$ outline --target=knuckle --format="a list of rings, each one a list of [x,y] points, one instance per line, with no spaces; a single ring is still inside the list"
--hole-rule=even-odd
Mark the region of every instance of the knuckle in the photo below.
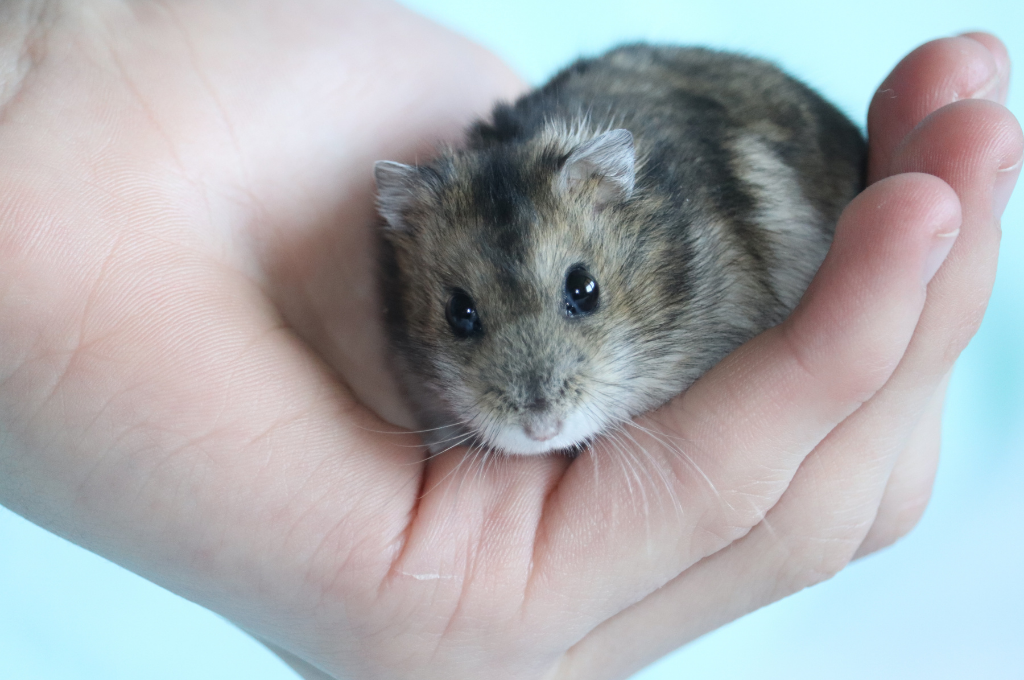
[[[948,331],[948,335],[942,349],[941,361],[942,365],[947,368],[952,365],[964,350],[979,329],[987,307],[987,297],[972,304],[966,304],[962,306]]]
[[[908,534],[915,528],[921,519],[930,501],[930,488],[928,492],[910,500],[892,514],[884,524],[878,536],[878,548],[886,547],[894,543]]]
[[[933,477],[929,475],[919,483],[913,491],[904,490],[900,494],[901,498],[894,497],[886,499],[867,537],[856,554],[858,558],[889,546],[893,544],[911,532],[920,521],[930,501],[932,488],[931,481]]]
[[[811,385],[815,385],[832,399],[843,402],[864,403],[881,388],[892,374],[902,357],[902,353],[895,350],[891,343],[879,334],[850,342],[844,340],[844,346],[825,360],[820,356],[814,356],[811,350],[793,336],[788,330],[783,334],[792,362],[807,379]]]
[[[790,592],[795,592],[832,578],[846,567],[852,560],[860,543],[863,532],[852,531],[841,535],[822,537],[805,536],[799,539],[790,539],[789,556],[783,569],[782,581],[787,584]]]
[[[858,404],[868,401],[886,382],[893,373],[902,357],[888,347],[877,345],[861,347],[858,358],[845,361],[842,372],[837,372],[832,380],[838,393],[836,397],[848,399]]]

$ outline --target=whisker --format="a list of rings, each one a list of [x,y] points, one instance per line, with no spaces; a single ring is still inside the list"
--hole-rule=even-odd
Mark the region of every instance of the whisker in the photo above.
[[[393,435],[418,434],[423,434],[461,425],[467,424],[469,420],[453,421],[452,423],[441,425],[437,427],[417,430],[408,430],[404,429],[391,431],[374,429],[360,425],[357,425],[358,428],[364,431],[376,434]]]
[[[673,484],[665,470],[662,462],[636,439],[631,433],[624,429],[626,435],[645,456],[651,466],[657,474],[661,481],[669,497],[678,516],[682,517],[684,513],[683,507],[680,499]],[[635,426],[632,420],[624,421],[625,426]]]
[[[443,449],[436,452],[431,452],[426,456],[419,459],[401,464],[405,466],[420,466],[460,446],[464,445],[472,439],[473,434],[461,434],[461,438]],[[427,447],[421,444],[417,448],[423,449]]]
[[[664,446],[666,450],[680,458],[699,474],[707,486],[714,494],[717,500],[725,507],[732,511],[736,510],[719,491],[713,481],[693,459],[683,449],[682,444],[674,444],[666,440],[675,439],[683,443],[689,443],[687,439],[664,432],[660,433],[632,421],[633,426],[649,435]]]
[[[628,466],[629,471],[639,490],[644,504],[645,513],[649,513],[649,505],[644,487],[636,468],[636,459],[629,453],[628,448],[619,437],[619,431],[610,433],[611,439],[615,444],[616,449],[625,465]],[[632,483],[627,480],[629,486],[632,494]]]
[[[470,447],[470,448],[455,467],[453,468],[431,487],[422,494],[421,499],[445,482],[450,477],[457,472],[471,455],[470,455],[475,445]]]
[[[615,435],[616,440],[620,442],[619,449],[622,455],[626,456],[631,470],[633,470],[636,477],[643,503],[643,513],[645,520],[645,533],[647,540],[645,543],[649,548],[651,544],[651,527],[650,520],[651,516],[650,503],[646,488],[641,480],[637,469],[642,469],[642,464],[631,449],[627,443],[622,440],[622,436],[624,433],[621,428],[617,428]]]
[[[623,462],[631,467],[645,498],[645,511],[649,514],[649,499],[636,471],[641,468],[649,484],[654,488],[659,480],[668,495],[676,514],[681,517],[684,513],[683,507],[675,486],[667,473],[661,460],[640,443],[627,428],[634,425],[631,419],[612,416],[600,406],[600,399],[591,390],[585,390],[591,398],[587,412],[597,415],[598,419],[610,423],[604,435],[615,442],[615,448],[623,457],[628,455],[629,460]]]

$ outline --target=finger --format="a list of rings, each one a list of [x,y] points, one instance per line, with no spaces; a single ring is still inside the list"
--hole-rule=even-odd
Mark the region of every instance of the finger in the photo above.
[[[952,186],[961,198],[965,222],[978,225],[955,245],[947,264],[941,269],[932,285],[936,295],[960,302],[967,326],[974,326],[991,288],[995,273],[995,263],[962,258],[962,254],[976,250],[975,240],[999,241],[1000,237],[999,220],[1016,182],[1021,166],[1022,133],[1019,123],[1006,109],[996,103],[974,100],[952,104],[928,116],[899,146],[891,164],[894,172],[926,172],[941,178]],[[974,295],[963,295],[962,286],[969,286]]]
[[[1005,111],[990,105],[963,103],[938,112],[929,118],[902,143],[894,162],[894,167],[927,171],[947,179],[962,197],[966,219],[978,226],[964,234],[930,287],[930,296],[949,301],[944,305],[948,326],[962,329],[951,335],[948,346],[937,345],[935,349],[948,355],[958,354],[978,324],[995,275],[995,261],[964,257],[963,253],[986,246],[994,248],[999,240],[998,220],[1019,174],[1021,146],[1019,127]],[[888,545],[911,529],[920,517],[927,503],[938,460],[943,386],[894,470],[874,526],[857,554],[864,555]],[[962,150],[960,157],[943,158],[932,151],[941,143]],[[940,322],[931,323],[928,308],[922,318],[921,335],[939,326]]]
[[[889,546],[914,528],[922,516],[929,502],[939,458],[943,407],[949,378],[948,373],[929,403],[925,412],[912,433],[905,448],[899,455],[888,480],[871,528],[854,555],[855,559]]]
[[[983,101],[962,101],[945,107],[925,118],[898,148],[892,164],[898,171],[926,171],[947,181],[957,193],[963,212],[964,227],[951,252],[928,287],[928,301],[904,359],[889,382],[877,396],[838,428],[806,462],[829,455],[831,444],[845,430],[856,431],[857,423],[864,423],[861,433],[847,437],[850,442],[868,442],[874,429],[892,433],[907,432],[905,446],[895,434],[875,444],[877,450],[888,447],[887,459],[896,464],[891,452],[913,446],[893,487],[894,494],[902,487],[915,490],[919,513],[923,508],[934,472],[937,453],[936,425],[941,416],[942,388],[953,362],[979,327],[994,279],[999,242],[998,216],[1002,209],[998,194],[1007,176],[1015,180],[1024,146],[1019,125],[1001,105]],[[897,537],[880,526],[877,539],[880,543]],[[875,402],[885,402],[890,405],[878,413]],[[874,487],[867,483],[863,488],[868,495]],[[845,544],[858,540],[855,531]],[[789,492],[800,490],[795,480]]]
[[[916,490],[920,497],[934,474],[934,455],[928,454],[929,418],[935,419],[934,396],[953,362],[979,324],[994,273],[999,240],[991,200],[1001,166],[1015,166],[1023,150],[1019,127],[1002,107],[982,102],[959,102],[926,118],[902,147],[895,161],[932,172],[951,181],[964,206],[963,228],[950,255],[928,287],[928,301],[904,359],[884,389],[826,439],[804,463],[781,501],[768,513],[767,521],[736,543],[705,560],[650,597],[597,629],[567,657],[566,668],[590,669],[600,678],[600,668],[615,666],[605,653],[621,642],[633,645],[635,652],[623,653],[617,662],[642,664],[736,617],[830,575],[850,559],[868,532],[899,450],[923,446],[924,455],[907,457],[895,485]],[[629,639],[631,629],[647,631],[643,640]],[[985,131],[981,139],[973,135],[974,130]],[[886,540],[881,528],[876,540]],[[592,666],[593,658],[606,661]]]
[[[961,35],[961,37],[971,39],[980,43],[988,49],[995,61],[999,74],[996,86],[985,96],[981,97],[998,103],[1005,104],[1007,98],[1011,73],[1011,60],[1006,47],[999,38],[989,33],[981,32],[969,32]]]
[[[868,114],[869,158],[869,183],[891,174],[890,163],[897,146],[927,115],[950,103],[963,99],[977,97],[1001,101],[998,97],[1004,97],[1009,80],[1009,64],[1004,47],[993,35],[979,34],[934,40],[916,49],[904,58],[880,86],[871,103]]]
[[[915,413],[914,402],[925,402],[926,384],[913,390],[886,388],[833,431],[804,461],[783,497],[749,533],[717,553],[706,558],[649,597],[599,626],[593,633],[570,650],[562,664],[560,680],[624,677],[673,649],[747,613],[834,575],[847,564],[869,531],[893,465],[910,438],[921,409]]]
[[[909,531],[919,520],[930,498],[932,482],[937,467],[941,435],[941,412],[948,375],[914,434],[906,451],[902,453],[893,471],[872,529],[857,553],[859,557],[887,546]],[[999,39],[989,33],[973,32],[960,36],[981,43],[992,56],[998,75],[993,81],[993,87],[986,92],[984,87],[975,94],[1001,103],[1006,101],[1011,65],[1006,48]],[[994,209],[998,214],[1006,202],[1009,189],[1005,185],[1013,182],[1012,170],[1000,174],[1002,185],[994,190],[1003,194],[993,197]],[[872,111],[877,115],[884,116],[884,103]],[[924,75],[938,75],[938,69],[933,66]],[[933,83],[932,89],[942,86],[938,83]],[[951,82],[947,76],[942,82]]]
[[[759,336],[729,357],[672,404],[642,421],[682,442],[681,448],[665,445],[669,436],[635,437],[647,451],[651,466],[663,465],[664,485],[647,485],[648,503],[631,503],[629,477],[607,475],[596,485],[592,468],[602,451],[577,461],[551,496],[535,555],[535,572],[544,578],[544,603],[585,600],[596,584],[609,598],[597,607],[602,620],[638,597],[659,587],[695,561],[723,547],[757,523],[782,494],[803,458],[838,424],[882,386],[902,356],[923,304],[930,256],[949,247],[950,236],[959,226],[959,205],[949,187],[926,174],[894,177],[867,190],[851,204],[841,219],[833,248],[799,308],[786,323]],[[607,450],[608,460],[622,452]]]

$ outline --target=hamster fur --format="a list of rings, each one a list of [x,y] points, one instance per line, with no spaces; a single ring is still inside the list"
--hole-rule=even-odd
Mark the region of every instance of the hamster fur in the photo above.
[[[464,147],[444,149],[430,163],[414,166],[382,161],[375,167],[382,227],[381,287],[396,369],[432,452],[469,444],[516,455],[577,450],[603,431],[670,400],[742,342],[783,320],[797,303],[827,252],[840,211],[863,187],[867,147],[859,130],[831,104],[766,61],[703,49],[631,45],[570,65],[545,85],[510,104],[498,104],[489,119],[471,126]]]

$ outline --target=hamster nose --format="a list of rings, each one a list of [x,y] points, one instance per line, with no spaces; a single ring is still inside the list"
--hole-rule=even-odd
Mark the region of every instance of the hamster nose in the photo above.
[[[524,421],[523,426],[524,431],[529,438],[539,442],[550,440],[560,433],[562,426],[562,421],[556,417],[551,415],[539,415],[529,417]]]

